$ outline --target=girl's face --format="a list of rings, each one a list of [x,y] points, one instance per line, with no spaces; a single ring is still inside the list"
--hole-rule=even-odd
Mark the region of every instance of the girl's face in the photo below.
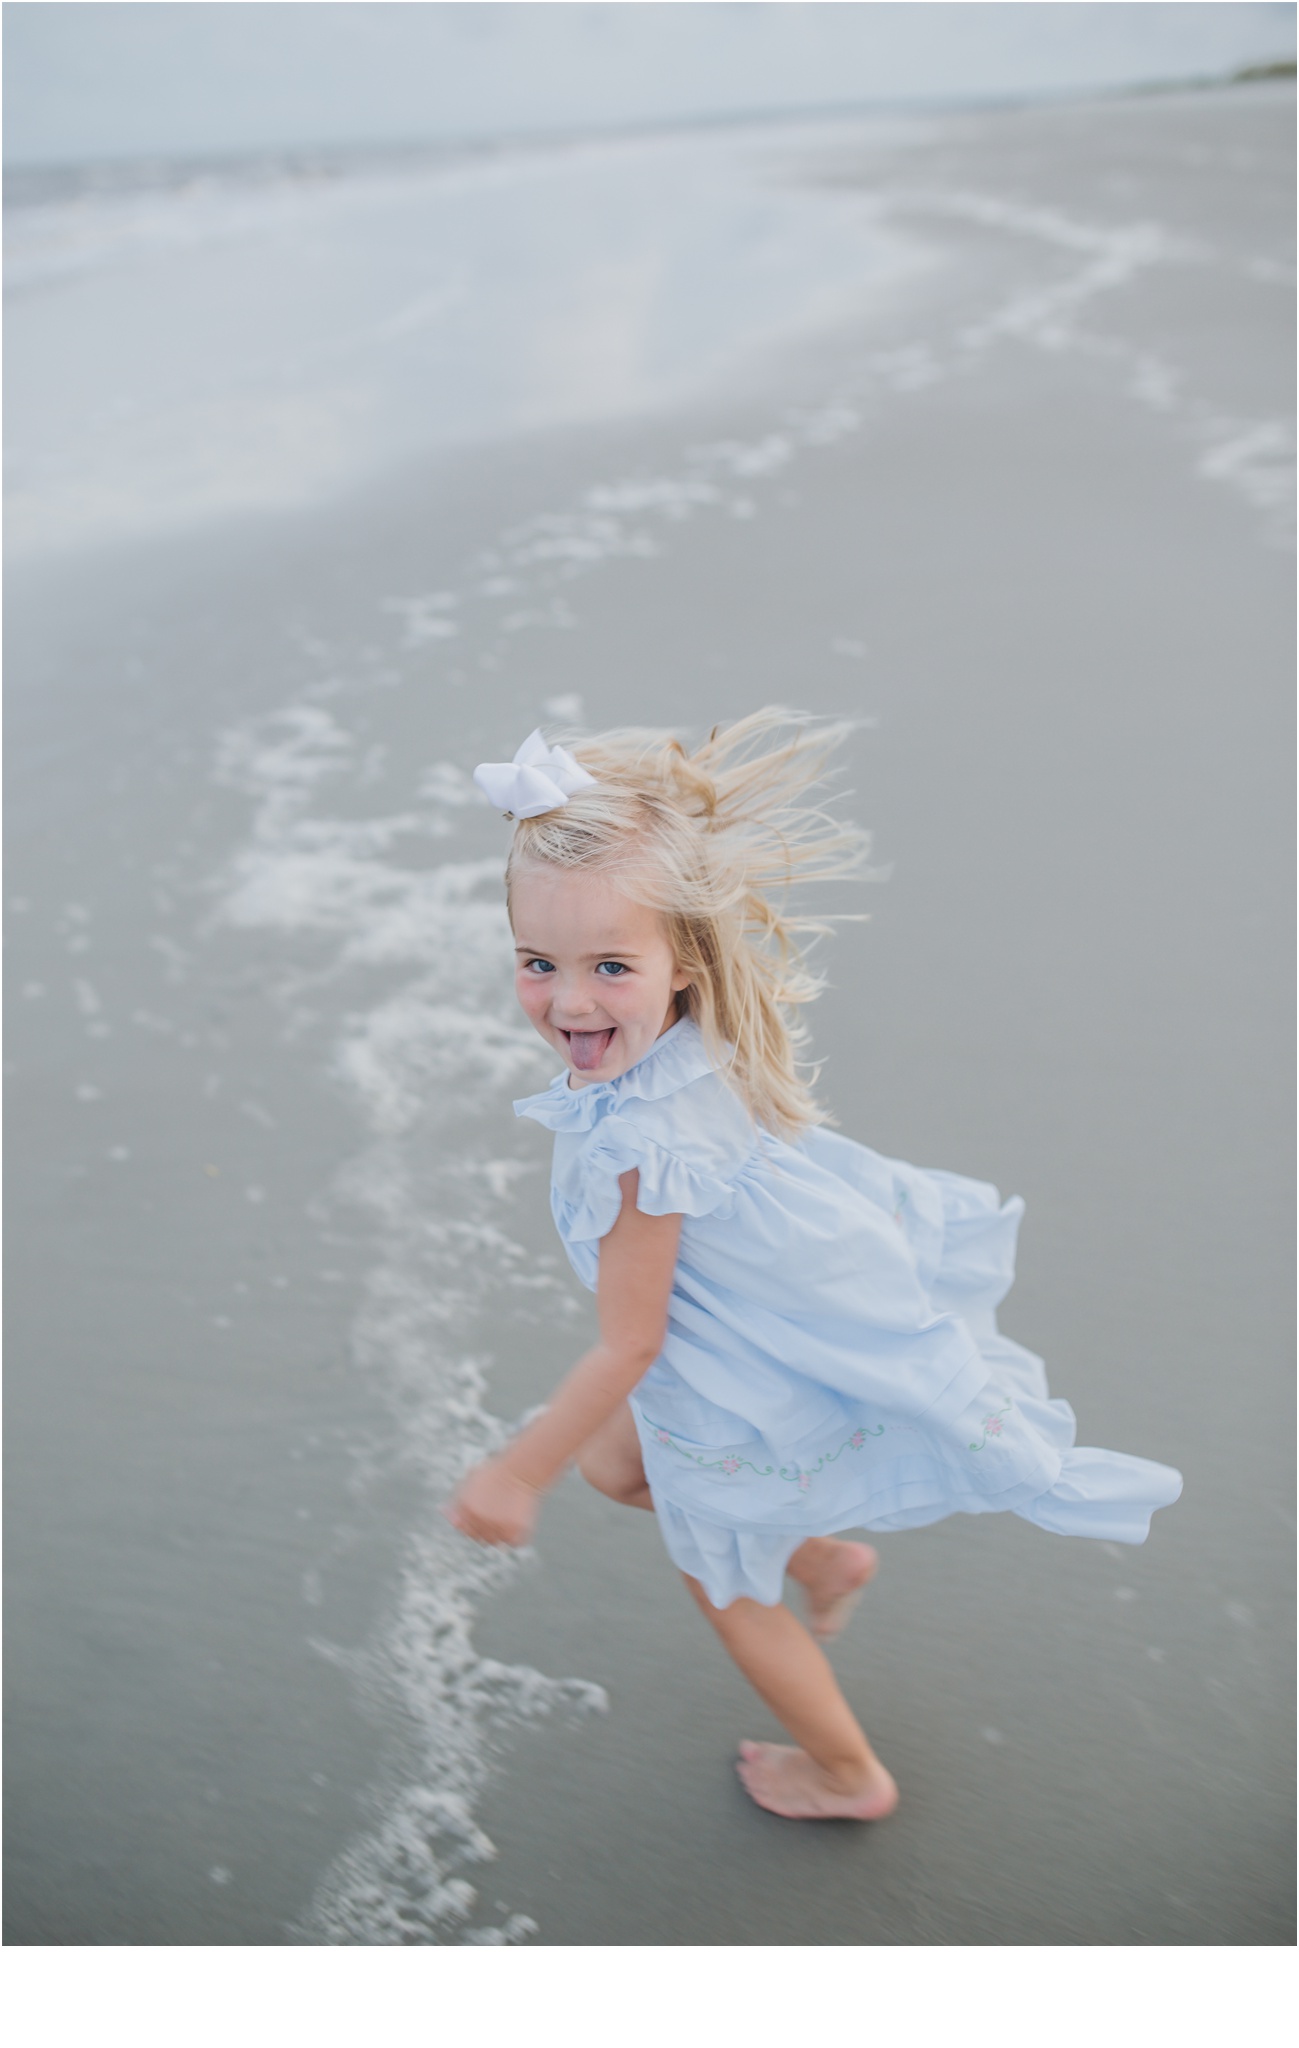
[[[516,989],[520,1003],[537,1030],[565,1058],[574,1088],[617,1077],[635,1064],[676,1020],[675,994],[689,985],[671,950],[659,912],[628,899],[594,872],[537,867],[519,871],[512,886],[511,916],[516,942]]]

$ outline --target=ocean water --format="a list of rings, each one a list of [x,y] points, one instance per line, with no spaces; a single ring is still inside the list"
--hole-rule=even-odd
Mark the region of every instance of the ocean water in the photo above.
[[[313,506],[440,449],[503,441],[519,433],[646,414],[757,383],[780,349],[844,328],[944,267],[934,229],[962,223],[1011,239],[1033,280],[991,315],[1003,337],[1059,335],[1089,301],[1158,261],[1197,262],[1198,248],[1152,223],[1074,220],[1045,207],[935,183],[924,155],[941,131],[933,119],[882,119],[775,125],[492,149],[11,172],[6,180],[6,513],[9,562],[184,530],[242,514]],[[1214,417],[1192,399],[1205,472],[1283,506],[1288,483],[1285,423]],[[1153,359],[1132,366],[1151,403],[1178,410],[1178,371]],[[1285,290],[1290,266],[1274,252],[1241,253],[1242,276]],[[979,325],[962,338],[968,351],[993,338]]]
[[[6,200],[10,547],[14,558],[156,533],[246,511],[307,505],[434,450],[661,408],[732,379],[771,350],[864,310],[881,290],[926,261],[916,239],[885,223],[868,191],[816,189],[797,175],[843,139],[829,124],[446,153],[11,175]],[[883,122],[869,131],[869,147],[894,152],[917,140],[918,128]]]
[[[176,981],[201,990],[205,947],[276,949],[267,991],[279,1034],[348,1108],[355,1144],[330,1183],[329,1206],[361,1218],[368,1258],[349,1326],[349,1356],[391,1418],[385,1458],[402,1460],[417,1494],[383,1613],[359,1650],[313,1635],[316,1650],[406,1731],[403,1767],[297,1909],[291,1939],[342,1944],[516,1943],[538,1932],[529,1917],[480,1894],[494,1852],[478,1810],[505,1732],[530,1720],[605,1713],[609,1703],[593,1676],[492,1661],[474,1647],[482,1603],[527,1566],[455,1538],[437,1511],[464,1466],[514,1424],[478,1338],[488,1309],[507,1314],[516,1330],[578,1328],[578,1295],[557,1256],[535,1256],[511,1226],[513,1193],[537,1182],[536,1148],[505,1105],[548,1079],[552,1060],[513,1008],[498,836],[475,795],[454,709],[507,752],[533,723],[579,728],[593,708],[571,687],[547,694],[518,679],[532,648],[581,629],[582,605],[619,566],[688,556],[692,533],[773,518],[819,454],[1010,358],[1059,364],[1166,430],[1192,489],[1228,490],[1269,548],[1284,534],[1291,442],[1286,420],[1238,401],[1126,314],[1132,293],[1207,272],[1263,297],[1287,288],[1283,254],[1269,242],[1240,248],[1109,192],[1061,199],[1024,174],[976,183],[967,156],[951,171],[941,125],[923,121],[725,131],[430,158],[276,162],[26,178],[11,193],[8,233],[9,541],[14,572],[72,577],[97,551],[328,504],[442,453],[600,422],[657,422],[654,461],[597,476],[502,529],[429,584],[376,579],[349,637],[301,622],[282,684],[272,662],[263,701],[197,736],[196,796],[233,806],[234,836],[175,893],[202,906],[173,937]],[[128,1028],[78,952],[84,1088],[98,1095],[103,1034]],[[740,391],[746,427],[707,438],[678,427],[676,408],[730,402]],[[796,404],[779,368],[807,344],[848,337],[800,380]],[[411,699],[439,704],[437,746],[412,747]],[[301,1584],[305,1629],[319,1606],[328,1548]],[[860,640],[826,634],[831,659],[860,663]]]

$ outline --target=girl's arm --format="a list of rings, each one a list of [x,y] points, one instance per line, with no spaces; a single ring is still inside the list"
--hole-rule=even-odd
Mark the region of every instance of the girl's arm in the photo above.
[[[638,1172],[621,1175],[622,1211],[600,1246],[597,1297],[600,1338],[565,1378],[549,1406],[497,1457],[477,1466],[462,1483],[447,1513],[456,1527],[483,1543],[520,1545],[529,1542],[542,1495],[583,1445],[615,1411],[642,1378],[662,1349],[682,1221],[681,1215],[650,1217],[636,1209]]]

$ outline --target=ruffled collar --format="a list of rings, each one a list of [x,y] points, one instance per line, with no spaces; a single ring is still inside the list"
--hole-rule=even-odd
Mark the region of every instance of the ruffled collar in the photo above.
[[[616,1078],[574,1090],[568,1086],[568,1069],[561,1072],[544,1092],[514,1102],[515,1115],[528,1117],[553,1130],[586,1130],[618,1103],[630,1099],[658,1100],[715,1070],[695,1021],[687,1016],[669,1028],[637,1063]]]

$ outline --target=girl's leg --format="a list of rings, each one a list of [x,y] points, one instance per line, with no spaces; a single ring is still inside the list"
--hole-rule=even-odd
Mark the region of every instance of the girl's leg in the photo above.
[[[700,1584],[686,1575],[686,1585],[738,1667],[799,1745],[795,1748],[767,1743],[742,1742],[738,1771],[755,1802],[785,1817],[879,1819],[892,1811],[898,1796],[894,1781],[874,1753],[839,1688],[827,1659],[800,1622],[783,1606],[768,1607],[744,1598],[723,1609],[714,1608]]]
[[[589,1484],[619,1503],[652,1510],[653,1502],[644,1471],[636,1425],[629,1406],[624,1403],[604,1425],[584,1445],[577,1459],[578,1469]]]
[[[875,1755],[843,1697],[825,1655],[794,1616],[782,1606],[768,1608],[745,1598],[722,1610],[714,1608],[698,1582],[686,1576],[686,1584],[740,1669],[802,1748],[744,1742],[738,1771],[755,1802],[787,1817],[883,1818],[898,1801],[895,1783]],[[836,1633],[859,1592],[874,1574],[878,1558],[870,1546],[812,1537],[792,1555],[788,1569],[807,1594],[813,1628],[824,1637]],[[626,1404],[582,1447],[577,1467],[589,1484],[620,1503],[646,1509],[653,1507],[632,1412]]]
[[[833,1538],[809,1538],[791,1555],[786,1570],[804,1588],[809,1630],[817,1642],[829,1641],[840,1633],[866,1585],[872,1580],[878,1567],[878,1555],[870,1545]]]

